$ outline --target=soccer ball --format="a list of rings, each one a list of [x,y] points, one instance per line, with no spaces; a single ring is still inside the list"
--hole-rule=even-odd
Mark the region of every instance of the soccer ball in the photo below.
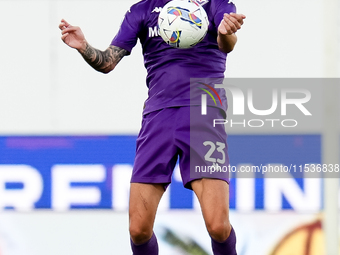
[[[159,32],[163,40],[168,44],[173,47],[178,48],[188,48],[192,47],[204,39],[208,29],[209,23],[207,15],[203,7],[198,3],[194,0],[174,0],[167,3],[162,9],[159,15],[158,22]]]

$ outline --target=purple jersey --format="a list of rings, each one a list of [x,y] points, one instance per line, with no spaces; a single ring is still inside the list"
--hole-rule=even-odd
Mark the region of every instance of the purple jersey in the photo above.
[[[200,97],[201,91],[197,88],[197,84],[191,84],[192,87],[190,91],[190,78],[224,78],[224,73],[226,66],[226,54],[222,52],[218,49],[217,38],[217,32],[218,26],[223,18],[224,13],[236,12],[235,5],[227,0],[199,0],[198,2],[202,4],[207,13],[210,22],[207,34],[203,40],[192,48],[188,49],[179,49],[173,48],[165,43],[159,35],[157,23],[160,10],[170,0],[142,0],[132,6],[126,14],[119,31],[112,41],[111,45],[117,46],[126,50],[130,53],[139,38],[143,49],[144,63],[148,74],[146,80],[147,86],[149,90],[148,94],[148,98],[145,103],[144,114],[164,108],[170,107],[196,105],[200,105]],[[227,107],[226,97],[224,89],[216,89],[222,100],[222,107],[225,111]],[[208,98],[208,105],[215,105],[213,101]],[[196,91],[193,96],[192,91]]]

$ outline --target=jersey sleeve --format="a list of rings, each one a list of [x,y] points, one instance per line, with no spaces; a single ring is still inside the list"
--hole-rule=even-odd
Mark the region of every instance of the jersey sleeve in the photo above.
[[[230,1],[226,0],[221,0],[218,2],[220,2],[216,9],[216,12],[214,18],[214,23],[218,26],[223,18],[225,12],[226,13],[236,13],[236,8],[235,4]]]
[[[118,32],[110,44],[119,47],[128,51],[130,55],[132,48],[136,45],[138,38],[138,34],[140,30],[141,26],[141,18],[138,12],[138,9],[135,8],[135,6],[132,6],[128,12],[126,13],[122,23]]]

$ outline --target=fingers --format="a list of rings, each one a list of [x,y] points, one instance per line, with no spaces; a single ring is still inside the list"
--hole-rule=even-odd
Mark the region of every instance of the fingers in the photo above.
[[[74,26],[72,26],[62,29],[61,33],[63,34],[75,32],[77,29],[78,31],[78,27]]]
[[[66,33],[61,36],[62,41],[65,41],[65,38],[70,34]]]
[[[77,30],[77,27],[74,27],[69,24],[66,20],[62,19],[60,25],[59,23],[59,28],[61,31],[62,36],[61,37],[62,41],[64,41],[64,43],[66,39],[69,34]]]
[[[63,19],[60,21],[66,24],[66,27],[69,27],[71,25],[65,20]]]
[[[219,27],[219,32],[225,35],[230,35],[234,33],[238,30],[238,26],[234,24],[230,17],[225,14],[224,18],[223,18]]]
[[[229,14],[225,13],[223,19],[221,23],[221,26],[223,26],[225,30],[225,34],[224,32],[220,30],[220,33],[229,35],[234,33],[238,30],[242,28],[241,27],[243,24],[243,19],[247,18],[242,14],[231,13]]]
[[[235,18],[240,22],[243,24],[243,19],[244,19],[247,17],[243,14],[230,13],[230,17],[231,16]]]
[[[223,34],[224,35],[230,34],[228,35],[232,34],[228,32],[228,28],[230,32],[230,28],[229,26],[224,20],[223,18],[220,25],[218,28],[219,33]]]
[[[219,27],[219,32],[224,35],[230,35],[234,33],[232,29],[228,23],[223,19],[221,22],[220,26]]]
[[[66,28],[65,23],[60,23],[59,25],[59,29],[62,30],[65,28]]]
[[[231,17],[230,15],[226,14],[223,19],[226,24],[226,28],[228,32],[230,32],[234,33],[239,29],[240,29],[241,26],[240,25],[235,18]]]
[[[66,28],[71,26],[66,20],[62,19],[60,25],[59,23],[59,28],[60,30],[64,30]]]
[[[235,27],[238,31],[238,29],[241,29],[241,25],[243,24],[243,19],[242,21],[242,22],[241,22],[235,18],[235,17],[228,14],[226,16],[225,14],[224,20],[225,18],[227,22],[231,27]]]

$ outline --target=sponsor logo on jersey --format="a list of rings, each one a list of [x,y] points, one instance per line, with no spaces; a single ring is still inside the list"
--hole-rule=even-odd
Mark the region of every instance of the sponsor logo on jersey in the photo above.
[[[159,30],[158,26],[153,26],[155,27],[149,27],[149,38],[160,36]]]
[[[162,7],[155,7],[153,11],[150,13],[155,13],[153,12],[157,13],[160,13],[162,9]]]

